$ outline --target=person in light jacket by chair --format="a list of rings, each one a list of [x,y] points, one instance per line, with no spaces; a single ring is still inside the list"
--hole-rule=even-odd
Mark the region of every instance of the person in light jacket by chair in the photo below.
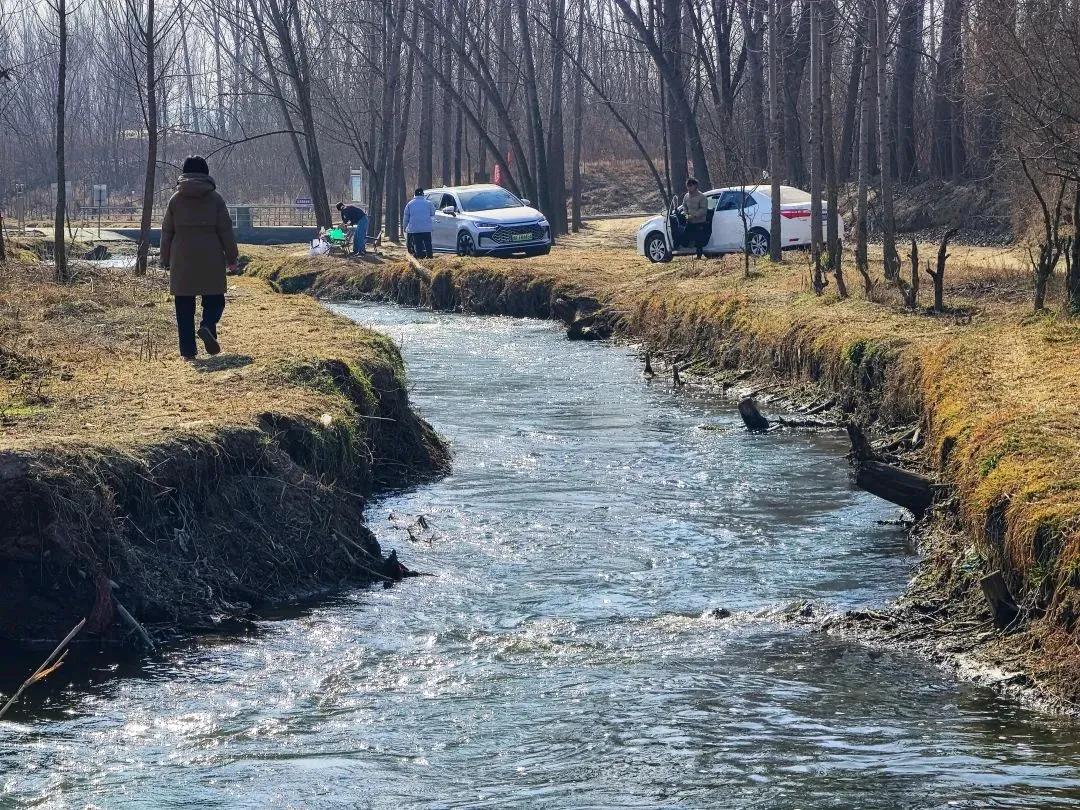
[[[221,352],[216,329],[224,311],[227,269],[235,270],[238,259],[238,249],[231,220],[225,201],[217,191],[205,158],[193,156],[186,159],[174,193],[167,206],[161,229],[160,265],[170,273],[170,291],[174,295],[180,354],[186,361],[197,357],[196,335],[201,339],[208,354],[215,355]],[[202,297],[202,316],[199,328],[195,329],[196,296]]]
[[[423,188],[417,188],[413,197],[405,207],[402,221],[407,237],[407,249],[416,259],[433,257],[432,240],[431,236],[434,222],[435,206],[425,198]]]

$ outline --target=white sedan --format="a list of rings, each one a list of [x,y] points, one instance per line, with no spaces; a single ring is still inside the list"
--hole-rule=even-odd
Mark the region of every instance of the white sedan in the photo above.
[[[707,221],[708,236],[703,253],[714,256],[746,250],[757,257],[769,254],[772,236],[770,227],[772,206],[770,189],[766,186],[741,186],[717,189],[706,192],[710,215]],[[669,262],[673,256],[695,253],[695,247],[684,238],[685,218],[674,200],[667,214],[654,217],[642,224],[637,233],[637,251],[654,262]],[[810,247],[811,194],[793,187],[781,185],[781,231],[779,235],[784,249]],[[844,230],[842,217],[837,212],[838,232],[843,240]],[[822,217],[828,218],[827,204],[822,201]]]

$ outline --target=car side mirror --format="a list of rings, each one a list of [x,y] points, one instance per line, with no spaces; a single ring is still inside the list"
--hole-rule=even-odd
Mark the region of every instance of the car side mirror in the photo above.
[[[439,210],[443,213],[452,216],[456,215],[456,210],[455,206],[451,205],[446,205]]]
[[[530,200],[526,198],[522,198],[521,201],[523,205],[527,207],[531,205],[531,200]]]

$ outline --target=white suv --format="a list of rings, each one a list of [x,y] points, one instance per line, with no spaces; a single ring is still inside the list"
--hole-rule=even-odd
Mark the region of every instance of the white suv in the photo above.
[[[550,226],[543,214],[502,187],[490,184],[473,185],[430,189],[424,195],[436,208],[432,234],[432,249],[437,252],[455,252],[459,255],[545,255],[550,252],[551,242]]]

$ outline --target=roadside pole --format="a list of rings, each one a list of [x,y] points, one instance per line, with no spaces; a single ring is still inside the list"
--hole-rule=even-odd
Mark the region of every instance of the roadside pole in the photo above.
[[[101,239],[101,224],[102,210],[108,203],[108,188],[106,184],[93,184],[92,189],[92,201],[97,213],[97,238]]]

